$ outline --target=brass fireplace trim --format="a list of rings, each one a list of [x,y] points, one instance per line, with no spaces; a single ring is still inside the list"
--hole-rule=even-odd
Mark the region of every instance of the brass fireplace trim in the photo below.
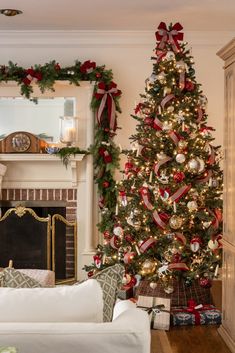
[[[34,217],[37,221],[47,223],[47,269],[50,270],[51,266],[51,255],[50,257],[51,251],[51,241],[50,237],[51,231],[51,217],[49,214],[48,217],[40,217],[35,213],[33,209],[25,207],[22,205],[20,204],[15,207],[16,208],[11,208],[6,211],[4,215],[0,218],[0,222],[5,220],[6,218],[10,216],[11,213],[15,213],[18,217],[22,217],[27,213],[28,213]]]
[[[67,226],[72,227],[74,228],[73,232],[74,238],[74,277],[56,281],[56,284],[71,284],[75,282],[76,282],[77,278],[77,222],[75,221],[72,222],[65,219],[62,215],[58,214],[54,214],[52,217],[52,271],[56,272],[55,271],[55,230],[56,220],[60,220],[62,222]]]

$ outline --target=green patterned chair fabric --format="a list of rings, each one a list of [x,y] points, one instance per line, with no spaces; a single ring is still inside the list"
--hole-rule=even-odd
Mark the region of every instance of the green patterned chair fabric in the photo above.
[[[40,283],[25,274],[18,271],[12,268],[5,268],[4,270],[0,272],[0,281],[1,287],[21,288],[31,288],[42,287]]]
[[[104,304],[103,313],[103,320],[104,322],[108,322],[112,321],[113,310],[117,295],[117,291],[118,289],[121,285],[123,276],[125,271],[124,272],[124,267],[120,264],[116,264],[114,265],[109,267],[99,272],[93,276],[92,275],[92,279],[96,279],[100,284],[103,291],[103,300]]]

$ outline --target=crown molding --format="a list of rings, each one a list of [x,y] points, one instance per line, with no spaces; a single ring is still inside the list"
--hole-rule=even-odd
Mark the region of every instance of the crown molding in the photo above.
[[[48,47],[52,48],[71,47],[123,47],[129,46],[134,47],[154,47],[155,43],[155,34],[151,31],[88,31],[68,30],[64,31],[60,30],[48,31],[49,30],[19,31],[8,31],[0,30],[0,47],[14,48],[25,47],[29,48],[34,47]],[[192,46],[214,46],[219,48],[224,45],[235,36],[235,31],[231,32],[225,31],[221,32],[209,31],[205,32],[199,31],[187,31],[184,36],[185,40]]]

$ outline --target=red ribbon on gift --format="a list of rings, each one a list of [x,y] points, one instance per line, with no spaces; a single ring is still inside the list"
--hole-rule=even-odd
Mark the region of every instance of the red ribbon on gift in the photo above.
[[[107,106],[110,129],[114,131],[116,130],[116,109],[115,102],[113,97],[116,97],[121,95],[121,91],[117,89],[117,85],[113,82],[106,86],[104,82],[100,82],[98,85],[98,88],[95,94],[96,99],[100,100],[101,99],[100,105],[97,111],[97,119],[99,124],[101,124],[101,122],[104,110],[106,106]]]
[[[195,325],[200,325],[201,321],[200,311],[208,310],[212,310],[216,309],[212,306],[210,305],[203,305],[201,304],[197,305],[195,301],[192,299],[190,299],[187,304],[188,305],[187,307],[177,308],[172,309],[172,312],[175,313],[179,312],[190,313],[194,315],[195,319]]]
[[[183,38],[184,34],[180,32],[183,28],[181,24],[179,23],[174,24],[171,30],[167,29],[166,23],[162,22],[161,22],[158,27],[158,31],[155,33],[157,41],[161,42],[157,44],[157,48],[162,49],[164,49],[167,43],[171,44],[173,51],[177,53],[178,52],[180,51],[180,46],[178,42],[179,40],[183,40]]]

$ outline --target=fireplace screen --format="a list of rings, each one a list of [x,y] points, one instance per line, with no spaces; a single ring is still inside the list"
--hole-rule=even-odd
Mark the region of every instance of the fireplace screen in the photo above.
[[[69,222],[62,216],[58,214],[50,215],[47,217],[39,217],[33,209],[19,205],[14,208],[8,209],[0,220],[0,267],[4,267],[8,266],[9,260],[13,260],[13,268],[49,269],[55,271],[56,282],[68,282],[76,279],[76,222]]]

